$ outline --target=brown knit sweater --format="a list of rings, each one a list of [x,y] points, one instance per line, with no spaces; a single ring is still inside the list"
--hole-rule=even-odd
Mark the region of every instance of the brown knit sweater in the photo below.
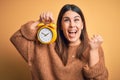
[[[32,30],[28,29],[28,28],[30,24],[31,23],[27,23],[11,37],[11,41],[19,52],[21,54],[28,64],[30,68],[32,76],[32,80],[108,80],[108,73],[104,63],[104,56],[103,52],[101,48],[99,50],[99,55],[100,59],[98,63],[92,67],[89,67],[85,62],[80,60],[75,57],[76,50],[78,46],[69,46],[68,53],[68,61],[65,67],[63,64],[63,63],[60,58],[57,54],[54,48],[54,42],[53,44],[43,45],[39,43],[35,40],[35,35],[32,34]],[[89,51],[88,49],[84,55],[85,58],[88,59]]]

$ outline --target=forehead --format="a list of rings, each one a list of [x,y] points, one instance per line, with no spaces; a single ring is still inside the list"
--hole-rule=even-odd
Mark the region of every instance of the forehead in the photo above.
[[[62,18],[67,17],[73,18],[77,16],[77,17],[81,17],[80,16],[77,12],[70,10],[66,12],[65,12],[63,16],[64,17]]]

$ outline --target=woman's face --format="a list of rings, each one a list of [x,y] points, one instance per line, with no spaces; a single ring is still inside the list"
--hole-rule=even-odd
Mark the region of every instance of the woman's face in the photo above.
[[[62,18],[62,27],[63,33],[66,38],[69,42],[71,44],[77,45],[78,44],[81,42],[80,39],[81,31],[83,28],[83,24],[81,18],[79,14],[71,10],[70,10],[66,12],[65,13]]]

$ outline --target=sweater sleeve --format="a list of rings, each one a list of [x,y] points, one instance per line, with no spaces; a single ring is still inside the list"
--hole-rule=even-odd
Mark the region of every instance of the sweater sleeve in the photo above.
[[[83,72],[86,78],[94,80],[108,80],[108,72],[106,66],[105,68],[104,55],[102,48],[100,46],[99,51],[99,57],[100,59],[98,63],[91,67],[88,66],[88,64],[86,64],[83,70]]]
[[[32,30],[29,29],[30,25],[34,22],[32,21],[29,22],[24,25],[16,32],[11,36],[10,40],[15,47],[25,60],[26,61],[28,62],[28,56],[29,58],[28,52],[29,54],[31,44],[29,43],[33,43],[33,42],[35,38],[36,37],[32,34]]]

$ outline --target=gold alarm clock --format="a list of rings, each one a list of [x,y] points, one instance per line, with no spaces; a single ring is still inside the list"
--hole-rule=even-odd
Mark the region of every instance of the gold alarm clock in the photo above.
[[[37,38],[39,42],[40,40],[40,43],[45,44],[53,43],[56,39],[57,38],[56,25],[53,23],[48,24],[40,23],[39,22],[38,27],[40,27],[37,33]]]

